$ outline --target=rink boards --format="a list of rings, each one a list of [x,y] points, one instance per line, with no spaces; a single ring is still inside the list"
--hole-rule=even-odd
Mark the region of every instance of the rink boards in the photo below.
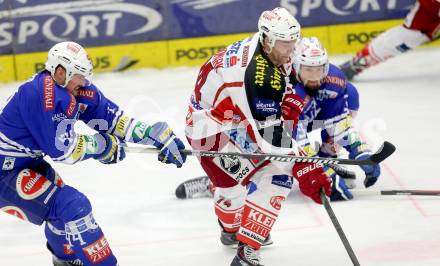
[[[159,41],[95,47],[88,48],[96,72],[122,71],[129,69],[174,67],[185,66],[196,66],[203,63],[216,52],[234,41],[242,39],[253,33],[235,34]],[[331,55],[337,54],[353,53],[361,48],[373,38],[390,27],[400,24],[402,19],[394,20],[356,23],[325,26],[307,27],[302,30],[304,36],[318,36]],[[8,82],[16,80],[24,80],[30,77],[36,72],[44,68],[47,52],[36,52],[11,55],[0,56],[0,82]],[[429,44],[429,46],[440,46],[440,40]]]

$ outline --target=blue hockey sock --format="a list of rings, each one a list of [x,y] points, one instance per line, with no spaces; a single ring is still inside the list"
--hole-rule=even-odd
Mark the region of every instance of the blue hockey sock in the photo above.
[[[64,224],[65,241],[63,241],[52,232],[48,234],[48,241],[52,248],[56,256],[62,259],[70,259],[73,255],[82,261],[85,266],[117,266],[117,261],[101,229],[93,217],[91,205],[87,197],[72,187],[65,186],[57,192],[55,202],[51,209],[49,224],[47,224],[47,229],[51,230],[50,225],[54,225],[60,227]],[[65,254],[64,249],[67,244],[73,254]]]

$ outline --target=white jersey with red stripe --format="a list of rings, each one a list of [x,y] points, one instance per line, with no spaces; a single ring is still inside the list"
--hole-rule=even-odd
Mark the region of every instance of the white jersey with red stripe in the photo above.
[[[215,55],[201,67],[194,91],[191,96],[187,118],[186,135],[193,149],[225,152],[297,154],[296,146],[289,131],[284,129],[281,113],[281,104],[284,93],[293,88],[297,81],[291,74],[290,64],[280,67],[273,64],[265,53],[259,41],[259,34],[234,43]],[[223,231],[236,235],[238,240],[258,248],[267,238],[281,208],[281,203],[290,192],[293,182],[292,171],[293,163],[250,160],[238,157],[199,157],[200,164],[216,188],[214,196],[215,212]]]
[[[281,67],[274,66],[263,52],[259,40],[259,33],[232,44],[217,53],[201,67],[195,87],[191,97],[186,122],[186,135],[190,140],[200,140],[217,134],[231,131],[237,133],[233,129],[245,129],[249,138],[241,141],[236,141],[241,151],[249,153],[258,151],[267,153],[276,152],[285,154],[293,152],[297,155],[297,149],[290,144],[291,136],[285,132],[278,134],[272,132],[282,132],[282,126],[280,105],[282,97],[286,90],[292,89],[292,85],[288,75],[291,71],[291,63],[287,64]],[[280,134],[284,134],[285,139],[289,145],[280,145],[281,139]],[[212,150],[212,143],[211,143],[201,149]]]

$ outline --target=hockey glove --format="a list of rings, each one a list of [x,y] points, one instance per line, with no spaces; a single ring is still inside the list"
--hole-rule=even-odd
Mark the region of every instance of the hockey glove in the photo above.
[[[298,122],[299,118],[304,106],[304,102],[299,95],[293,94],[294,93],[290,93],[284,95],[281,105],[283,119],[289,123],[292,128],[296,125],[298,124]]]
[[[158,160],[167,164],[175,164],[179,169],[183,164],[186,160],[186,154],[181,153],[181,150],[185,149],[185,146],[181,140],[177,137],[175,135],[171,128],[169,128],[167,122],[156,122],[152,127],[149,133],[148,137],[151,142],[151,144],[160,150],[158,157]]]
[[[332,187],[332,192],[330,196],[330,200],[332,201],[349,200],[353,199],[353,195],[352,194],[349,190],[349,188],[354,188],[349,186],[350,185],[346,183],[346,179],[339,175],[338,174],[335,170],[329,167],[324,167],[328,169],[326,169],[326,173],[331,177],[333,182]],[[347,180],[353,181],[352,180],[352,179],[348,178]]]
[[[330,197],[332,189],[332,180],[324,171],[323,167],[319,164],[307,163],[295,163],[292,172],[293,176],[297,179],[299,183],[299,187],[302,193],[311,198],[318,204],[322,204],[320,197],[320,192],[322,188],[324,188],[325,194]]]
[[[113,164],[123,160],[126,156],[124,148],[120,144],[124,142],[117,137],[106,133],[96,133],[95,137],[98,146],[104,147],[103,152],[93,157],[105,164]]]

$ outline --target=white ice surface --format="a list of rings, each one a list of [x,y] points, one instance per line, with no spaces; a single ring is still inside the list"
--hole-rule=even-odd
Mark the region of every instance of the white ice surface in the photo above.
[[[174,196],[174,189],[182,181],[203,173],[195,158],[190,158],[182,169],[160,164],[153,155],[130,154],[126,160],[117,165],[105,166],[92,160],[71,166],[59,164],[54,165],[66,182],[86,194],[93,204],[95,216],[103,229],[121,266],[146,265],[205,265],[220,266],[229,265],[235,253],[233,249],[222,247],[219,241],[219,231],[211,199],[177,200]],[[420,49],[401,56],[369,70],[354,81],[361,95],[361,107],[358,120],[362,132],[376,148],[385,139],[397,145],[397,152],[382,165],[382,176],[373,189],[440,189],[440,147],[438,140],[440,129],[440,49]],[[331,204],[362,265],[404,266],[421,265],[431,266],[440,265],[440,197],[376,196],[361,196],[352,201]],[[272,233],[275,245],[261,250],[264,260],[268,266],[287,265],[352,265],[323,207],[315,204],[295,190],[286,202]],[[94,82],[109,98],[113,99],[129,113],[147,120],[167,120],[179,136],[183,137],[186,103],[194,84],[198,70],[194,68],[150,70],[96,75]],[[0,266],[50,266],[50,254],[46,251],[43,229],[5,214],[0,214]],[[4,99],[17,87],[18,83],[0,85],[0,98]],[[332,61],[338,64],[349,57],[337,57]],[[363,183],[359,172],[358,187]]]

